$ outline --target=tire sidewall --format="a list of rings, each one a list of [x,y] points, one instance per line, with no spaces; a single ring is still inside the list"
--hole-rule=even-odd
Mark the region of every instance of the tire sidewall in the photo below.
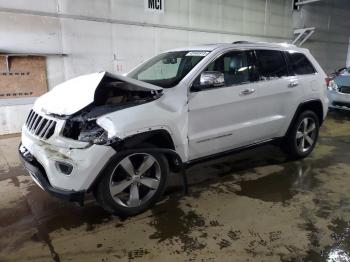
[[[308,156],[313,150],[316,145],[318,139],[319,133],[319,120],[316,114],[312,111],[305,111],[298,116],[297,120],[294,124],[288,139],[289,141],[288,146],[292,147],[292,153],[296,156],[302,158]],[[301,123],[305,118],[311,118],[314,120],[316,127],[316,132],[314,142],[312,146],[305,152],[301,152],[297,146],[296,138],[296,134],[299,126]]]
[[[152,197],[140,206],[136,207],[124,207],[116,203],[112,196],[110,192],[109,186],[111,177],[115,168],[119,163],[123,159],[128,156],[134,154],[130,151],[127,153],[119,152],[112,160],[105,172],[102,179],[99,184],[97,188],[97,199],[100,204],[108,211],[120,215],[126,216],[130,216],[138,214],[144,211],[154,205],[158,199],[162,194],[164,192],[169,172],[169,168],[167,160],[163,154],[146,152],[144,152],[153,156],[156,160],[160,166],[161,174],[160,182],[158,187],[156,191]],[[134,153],[142,153],[138,151]]]

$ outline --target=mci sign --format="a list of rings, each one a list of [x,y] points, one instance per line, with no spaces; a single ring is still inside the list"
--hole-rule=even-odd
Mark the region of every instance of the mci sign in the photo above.
[[[145,4],[145,10],[149,12],[158,13],[164,13],[164,0],[144,0]]]

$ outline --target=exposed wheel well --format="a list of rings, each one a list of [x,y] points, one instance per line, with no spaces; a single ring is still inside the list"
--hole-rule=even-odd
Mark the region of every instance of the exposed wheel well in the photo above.
[[[320,100],[311,100],[313,101],[308,101],[301,104],[300,104],[295,113],[292,121],[288,129],[287,134],[288,134],[295,121],[296,121],[299,115],[303,112],[308,110],[313,111],[317,116],[321,127],[323,120],[323,108],[322,104]]]
[[[118,149],[125,149],[136,148],[142,143],[149,143],[154,145],[157,147],[161,148],[165,148],[174,150],[175,148],[174,143],[169,133],[165,130],[153,130],[155,131],[150,131],[134,135],[127,138],[123,140],[121,144],[118,144]]]
[[[139,147],[140,144],[145,143],[149,143],[157,147],[157,148],[161,148],[175,150],[175,146],[171,136],[166,130],[154,130],[134,135],[130,137],[125,139],[121,144],[119,144],[114,148],[118,151],[125,149],[130,149]],[[168,161],[169,165],[171,171],[178,171],[178,165],[176,165],[174,161],[175,161],[174,157],[170,154],[165,154]]]
[[[307,110],[313,111],[318,117],[318,118],[320,125],[322,124],[323,120],[323,107],[321,101],[317,100],[313,100],[315,101],[304,102],[306,103],[301,104],[300,108],[297,113],[298,113],[298,115],[302,112],[303,112]]]
[[[140,148],[140,145],[147,143],[152,144],[158,148],[176,150],[172,139],[169,133],[165,130],[153,130],[155,131],[150,131],[134,135],[127,138],[121,141],[117,141],[116,143],[111,145],[117,152],[125,150]],[[101,170],[97,177],[88,190],[88,192],[94,191],[99,182],[102,178],[105,171],[115,156],[113,156],[107,163],[105,167]],[[174,156],[170,154],[164,154],[168,161],[170,170],[175,172],[179,171],[179,165],[174,162],[178,162]]]
[[[163,130],[165,131],[156,131],[144,141],[147,142],[148,142],[160,148],[165,148],[175,150],[174,142],[173,141],[170,135],[167,131]]]

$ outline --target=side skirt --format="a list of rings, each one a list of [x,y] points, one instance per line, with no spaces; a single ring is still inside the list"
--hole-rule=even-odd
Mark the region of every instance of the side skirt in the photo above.
[[[186,195],[188,191],[188,187],[186,169],[196,164],[207,161],[223,157],[229,155],[237,153],[267,144],[277,144],[281,142],[283,138],[273,138],[275,139],[270,139],[259,142],[249,145],[229,150],[211,155],[191,160],[186,162],[182,162],[181,158],[174,150],[161,148],[140,148],[127,150],[123,150],[123,154],[130,152],[130,153],[141,152],[158,153],[162,153],[170,156],[174,158],[175,162],[174,162],[178,169],[182,173],[183,179],[183,184]],[[91,185],[87,191],[87,192],[91,192],[97,184],[104,171],[116,155],[114,155],[106,164],[104,168],[100,172]]]
[[[182,164],[186,167],[184,168],[188,168],[191,166],[207,161],[212,160],[223,157],[233,154],[239,153],[246,150],[258,147],[263,145],[270,144],[280,144],[283,138],[278,137],[280,138],[275,138],[266,140],[252,144],[245,146],[228,150],[226,151],[220,152],[212,155],[206,156],[188,161]]]

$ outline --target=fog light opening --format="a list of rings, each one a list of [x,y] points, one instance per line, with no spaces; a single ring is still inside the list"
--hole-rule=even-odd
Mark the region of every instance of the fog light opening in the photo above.
[[[57,161],[56,160],[55,165],[57,169],[57,170],[66,175],[70,175],[73,169],[73,166],[71,164],[63,162]]]

